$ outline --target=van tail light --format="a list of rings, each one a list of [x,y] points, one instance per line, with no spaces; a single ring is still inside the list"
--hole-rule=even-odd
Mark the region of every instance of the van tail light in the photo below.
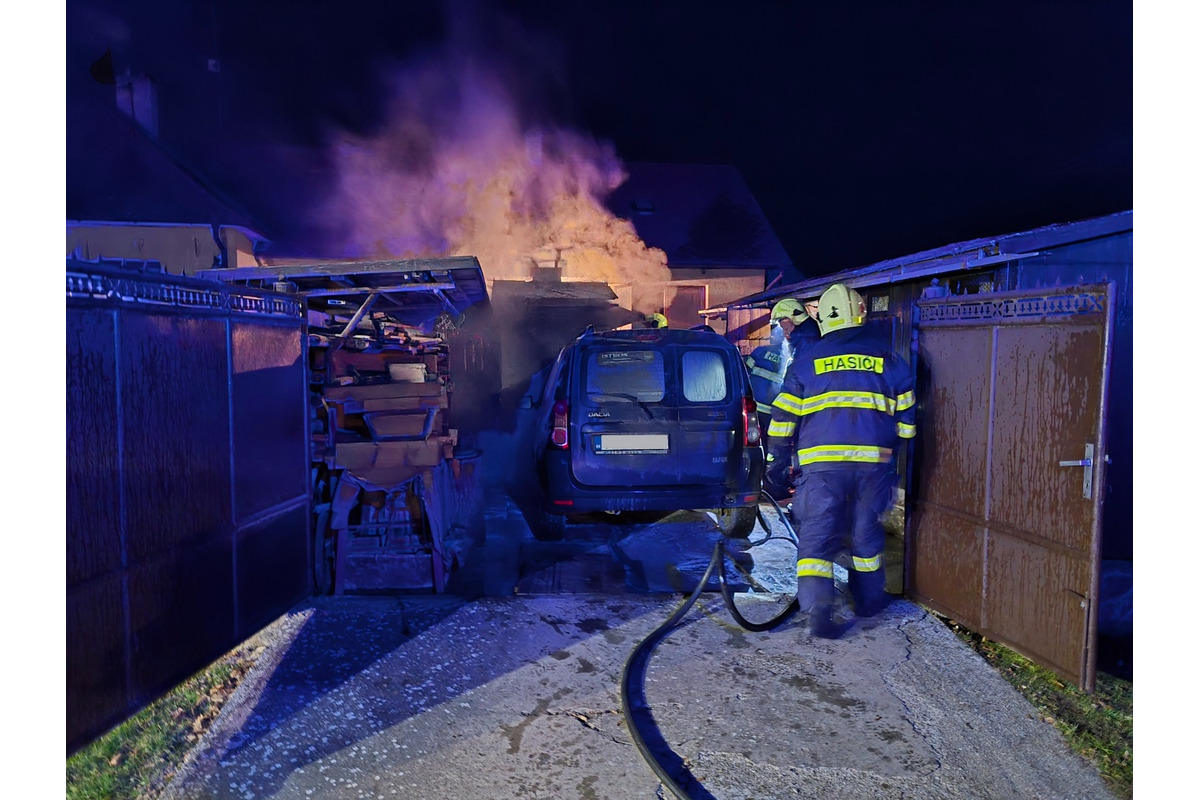
[[[756,410],[756,402],[749,396],[743,398],[742,409],[742,420],[744,436],[744,446],[755,446],[761,443],[761,431]]]
[[[566,400],[557,400],[552,409],[553,424],[550,438],[553,445],[560,449],[566,449],[568,445],[568,418],[569,406]]]

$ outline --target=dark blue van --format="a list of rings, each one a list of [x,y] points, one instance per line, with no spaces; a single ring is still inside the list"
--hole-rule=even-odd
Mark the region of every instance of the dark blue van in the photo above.
[[[537,539],[560,540],[570,515],[601,512],[712,510],[726,535],[745,538],[755,526],[765,461],[760,431],[745,365],[738,349],[718,334],[706,330],[642,329],[595,332],[589,330],[561,351],[549,372],[540,397],[527,396],[521,405],[532,412],[532,455],[539,497],[534,502],[530,527]]]

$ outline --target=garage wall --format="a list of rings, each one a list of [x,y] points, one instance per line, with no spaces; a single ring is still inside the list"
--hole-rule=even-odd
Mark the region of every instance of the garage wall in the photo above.
[[[312,592],[305,315],[302,303],[294,298],[136,269],[67,261],[66,399],[67,535],[67,746],[68,754],[223,654]]]

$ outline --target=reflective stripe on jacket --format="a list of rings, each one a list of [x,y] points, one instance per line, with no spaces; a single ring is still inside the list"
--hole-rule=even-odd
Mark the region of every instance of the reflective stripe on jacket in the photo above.
[[[782,344],[764,345],[754,349],[745,359],[750,378],[751,389],[759,412],[770,413],[771,403],[779,391],[784,377],[786,366],[783,362],[784,357]]]
[[[911,368],[894,354],[889,340],[863,326],[828,334],[790,363],[781,389],[772,402],[772,419],[768,431],[768,449],[782,440],[793,441],[799,465],[842,463],[889,463],[898,440],[915,437],[915,392]]]
[[[821,338],[815,322],[807,320],[795,328],[785,347],[783,343],[777,342],[757,347],[744,359],[749,373],[752,392],[757,404],[757,411],[766,414],[771,414],[771,404],[780,391],[788,365],[795,354],[804,352]]]

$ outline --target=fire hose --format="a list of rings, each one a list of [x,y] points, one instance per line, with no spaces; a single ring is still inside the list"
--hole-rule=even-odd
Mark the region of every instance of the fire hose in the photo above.
[[[739,626],[753,632],[767,631],[780,625],[799,610],[798,600],[795,596],[781,613],[763,622],[754,622],[745,618],[735,605],[732,591],[726,582],[724,539],[724,535],[716,544],[708,566],[691,595],[677,608],[673,614],[637,645],[626,660],[621,681],[621,701],[626,726],[639,752],[663,785],[681,800],[715,800],[693,776],[682,759],[674,752],[652,724],[643,726],[639,721],[638,716],[652,723],[652,715],[644,693],[644,680],[651,653],[657,644],[667,636],[696,602],[715,569],[718,574],[722,596],[726,606]],[[785,513],[765,491],[762,496],[770,501],[792,540],[796,544],[796,535]],[[774,538],[760,508],[757,519],[769,536],[751,545],[759,546]]]

